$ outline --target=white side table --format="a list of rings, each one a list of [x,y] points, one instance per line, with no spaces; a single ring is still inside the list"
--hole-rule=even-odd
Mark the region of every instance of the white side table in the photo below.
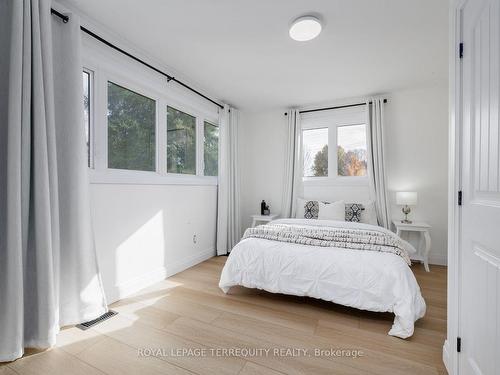
[[[420,241],[419,245],[417,249],[417,254],[411,255],[411,259],[422,261],[424,265],[426,271],[429,272],[428,258],[431,246],[431,241],[430,232],[431,226],[428,224],[423,222],[403,223],[399,220],[393,220],[393,224],[395,225],[397,232],[396,234],[401,237],[402,232],[417,232],[421,234]]]
[[[269,222],[275,219],[280,215],[276,214],[271,214],[269,215],[253,215],[251,216],[253,220],[252,221],[252,227],[255,227],[258,221],[259,222]]]

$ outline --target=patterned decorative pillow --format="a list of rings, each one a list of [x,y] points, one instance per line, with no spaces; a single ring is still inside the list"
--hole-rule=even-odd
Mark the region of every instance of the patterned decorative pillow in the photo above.
[[[309,219],[318,219],[319,209],[319,202],[317,201],[307,201],[304,206],[304,218]]]
[[[363,205],[358,203],[346,203],[345,206],[345,221],[356,222],[361,222],[361,215],[363,210],[365,209]]]

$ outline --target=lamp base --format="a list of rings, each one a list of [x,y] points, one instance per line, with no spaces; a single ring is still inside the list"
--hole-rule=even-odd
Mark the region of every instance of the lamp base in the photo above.
[[[404,213],[405,217],[401,222],[406,224],[410,224],[413,222],[410,220],[408,220],[408,215],[411,211],[410,207],[407,205],[405,205],[402,209],[403,214]]]

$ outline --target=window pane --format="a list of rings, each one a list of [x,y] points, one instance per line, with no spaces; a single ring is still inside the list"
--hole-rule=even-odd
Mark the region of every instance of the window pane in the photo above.
[[[196,174],[196,118],[190,115],[171,107],[167,107],[167,173]]]
[[[86,137],[88,165],[90,168],[91,164],[90,135],[90,130],[91,132],[90,123],[90,109],[91,111],[90,104],[90,73],[84,71],[82,76],[83,80],[83,91],[84,113],[84,124]]]
[[[358,125],[342,126],[337,128],[337,135],[338,175],[341,176],[366,176],[367,172],[367,151],[366,126],[364,125]]]
[[[328,176],[328,128],[319,129],[303,130],[303,149],[304,173],[304,177],[319,177]]]
[[[204,121],[204,176],[218,176],[218,150],[219,130],[218,126],[212,124]]]
[[[108,82],[108,168],[150,171],[155,171],[155,146],[156,106],[155,101],[111,82]]]

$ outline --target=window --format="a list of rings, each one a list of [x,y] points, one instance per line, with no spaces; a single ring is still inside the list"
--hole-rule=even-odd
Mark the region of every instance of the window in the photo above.
[[[155,164],[156,154],[156,139],[155,135],[156,121],[156,105],[155,100],[151,99],[113,83],[108,81],[108,168],[147,171],[154,171],[156,168]]]
[[[196,117],[190,115],[172,107],[167,107],[167,173],[190,174],[196,174]]]
[[[341,126],[337,127],[337,168],[339,176],[366,176],[367,172],[367,150],[366,129],[366,125],[362,124],[358,125]]]
[[[304,177],[324,177],[328,176],[328,128],[322,128],[318,129],[313,129],[303,130],[303,155]]]
[[[218,107],[206,104],[200,105],[199,99],[186,91],[169,90],[161,79],[149,70],[127,59],[117,60],[112,51],[108,52],[86,45],[84,55],[82,77],[83,105],[83,119],[87,145],[90,183],[105,183],[161,185],[217,185],[218,164],[219,112]]]
[[[206,121],[204,123],[204,176],[218,176],[218,152],[219,132],[219,128],[215,125]]]
[[[305,186],[332,186],[336,185],[349,186],[368,186],[367,159],[368,161],[367,148],[366,106],[358,106],[325,111],[305,113],[301,117],[302,139],[303,179]]]
[[[91,76],[89,72],[83,71],[82,75],[83,81],[83,93],[84,113],[83,113],[86,138],[87,152],[88,166],[91,167],[91,149],[90,144],[91,134],[91,117],[90,113],[91,109]]]

